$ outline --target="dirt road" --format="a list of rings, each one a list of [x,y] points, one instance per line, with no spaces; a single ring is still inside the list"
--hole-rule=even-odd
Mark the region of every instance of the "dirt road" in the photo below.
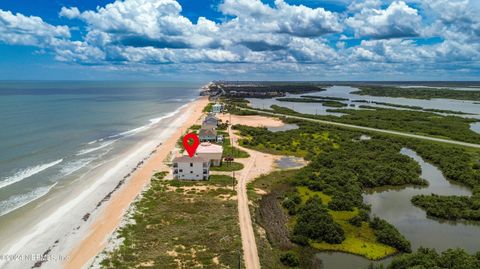
[[[232,139],[232,145],[241,149],[249,153],[250,157],[243,159],[236,159],[235,161],[240,162],[244,164],[244,168],[237,177],[237,189],[239,220],[242,242],[242,246],[244,254],[245,267],[248,269],[256,269],[260,268],[260,264],[252,221],[249,209],[249,203],[247,193],[247,185],[250,181],[263,174],[267,174],[274,170],[274,162],[279,157],[244,148],[238,145],[238,137],[229,127],[229,134]],[[234,120],[232,124],[237,124]]]

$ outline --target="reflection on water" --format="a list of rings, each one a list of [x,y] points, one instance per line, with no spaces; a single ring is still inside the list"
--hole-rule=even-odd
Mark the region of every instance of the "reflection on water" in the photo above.
[[[456,247],[463,248],[470,253],[474,253],[480,250],[480,226],[475,222],[468,223],[443,221],[427,218],[425,211],[413,205],[410,201],[414,195],[435,193],[441,195],[456,195],[467,196],[471,195],[470,190],[464,186],[453,184],[446,180],[440,170],[434,166],[426,162],[412,150],[404,148],[400,152],[412,158],[420,164],[422,170],[421,177],[429,182],[429,187],[385,188],[378,188],[364,195],[364,202],[371,205],[372,215],[376,215],[394,225],[412,244],[412,248],[416,249],[421,246],[425,247],[434,248],[440,251]],[[370,263],[367,259],[350,254],[340,253],[320,253],[319,256],[322,259],[325,269],[330,269],[341,268],[350,269],[365,268]]]
[[[475,122],[476,123],[472,123],[470,126],[470,129],[475,132],[480,134],[480,122]]]
[[[402,98],[370,96],[366,96],[351,94],[351,92],[360,90],[358,88],[347,86],[334,86],[329,88],[325,91],[306,94],[288,94],[287,97],[299,97],[302,95],[309,95],[329,97],[335,97],[349,99],[349,101],[343,101],[349,106],[343,108],[350,109],[359,109],[358,106],[366,103],[351,102],[355,100],[365,100],[371,102],[381,102],[402,105],[416,106],[428,109],[439,109],[457,111],[474,114],[475,115],[455,115],[463,117],[476,118],[480,119],[480,104],[470,101],[447,99],[433,99],[429,100]],[[289,108],[301,113],[324,115],[333,115],[340,116],[343,114],[327,112],[327,109],[333,109],[335,108],[322,106],[322,103],[307,103],[285,102],[281,102],[274,99],[262,99],[248,98],[252,107],[268,109],[273,104]],[[369,103],[368,106],[385,107],[385,106]],[[402,108],[386,107],[393,109],[400,109]]]
[[[292,130],[300,128],[299,127],[299,126],[295,124],[285,124],[279,127],[268,127],[267,129],[272,132],[279,132]]]
[[[283,157],[275,161],[276,166],[281,169],[291,169],[303,167],[305,165],[305,161],[301,158],[290,156],[285,156],[287,157]]]
[[[385,266],[391,262],[392,258],[393,257],[389,257],[380,261],[371,261],[360,256],[345,253],[335,252],[323,252],[315,254],[315,258],[320,258],[322,262],[322,269],[366,269],[371,264],[379,265],[382,264]]]
[[[453,247],[460,247],[465,249],[470,252],[474,252],[480,250],[480,227],[476,225],[461,223],[440,222],[426,217],[425,211],[413,205],[410,201],[414,195],[435,193],[441,195],[456,195],[467,196],[471,195],[469,189],[463,186],[450,183],[436,167],[426,162],[412,150],[406,149],[402,149],[401,153],[411,157],[419,163],[422,169],[422,177],[429,182],[429,186],[424,188],[419,188],[409,187],[401,189],[391,189],[386,191],[379,189],[370,194],[363,195],[366,203],[372,205],[372,214],[376,215],[386,220],[397,227],[402,234],[412,243],[412,247],[415,249],[421,246],[435,248],[440,251]]]

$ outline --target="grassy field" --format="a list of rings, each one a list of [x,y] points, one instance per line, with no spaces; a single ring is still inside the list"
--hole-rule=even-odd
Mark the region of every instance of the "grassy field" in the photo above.
[[[235,162],[223,162],[221,166],[214,166],[210,167],[210,170],[213,171],[223,171],[227,172],[232,171],[238,171],[243,169],[244,167],[245,166],[241,163]]]
[[[232,178],[228,176],[211,176],[210,180],[199,182],[165,181],[158,178],[153,178],[151,187],[135,205],[137,209],[132,217],[134,224],[125,225],[119,232],[119,237],[124,239],[120,247],[108,254],[101,264],[103,268],[237,268],[241,243],[238,221],[237,203],[235,197],[235,193],[231,188]]]
[[[362,223],[361,227],[356,227],[349,223],[348,221],[355,216],[358,215],[358,210],[356,209],[352,211],[337,211],[329,210],[330,215],[333,217],[334,221],[340,224],[345,233],[345,240],[340,244],[329,244],[325,242],[310,242],[310,245],[315,248],[321,250],[338,251],[350,253],[363,256],[371,260],[377,260],[396,253],[398,251],[394,248],[377,242],[373,229],[369,227],[368,223],[364,222]],[[316,195],[321,199],[323,204],[327,204],[333,199],[329,196],[317,191],[310,191],[307,187],[297,187],[297,190],[301,197],[303,204],[310,198]]]

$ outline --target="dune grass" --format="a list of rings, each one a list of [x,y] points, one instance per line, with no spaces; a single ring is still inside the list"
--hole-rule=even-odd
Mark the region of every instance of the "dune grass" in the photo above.
[[[107,258],[101,262],[102,268],[217,268],[236,268],[238,262],[241,245],[240,233],[238,223],[237,203],[234,197],[236,193],[230,187],[233,178],[226,176],[211,176],[210,181],[190,182],[174,180],[170,181],[164,181],[155,176],[152,180],[152,185],[139,201],[135,203],[136,211],[131,218],[135,222],[120,229],[119,237],[124,239],[122,244],[116,250],[107,254]]]
[[[210,170],[213,171],[224,171],[222,172],[237,171],[241,170],[245,167],[244,166],[242,163],[234,162],[223,162],[221,166],[214,166],[210,167]]]

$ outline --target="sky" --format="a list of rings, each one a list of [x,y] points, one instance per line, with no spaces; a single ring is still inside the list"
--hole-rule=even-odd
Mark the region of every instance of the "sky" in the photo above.
[[[0,5],[0,80],[180,80],[202,81],[217,80],[475,80],[480,79],[480,0],[414,0],[392,1],[370,0],[120,0],[87,0],[1,0]]]

